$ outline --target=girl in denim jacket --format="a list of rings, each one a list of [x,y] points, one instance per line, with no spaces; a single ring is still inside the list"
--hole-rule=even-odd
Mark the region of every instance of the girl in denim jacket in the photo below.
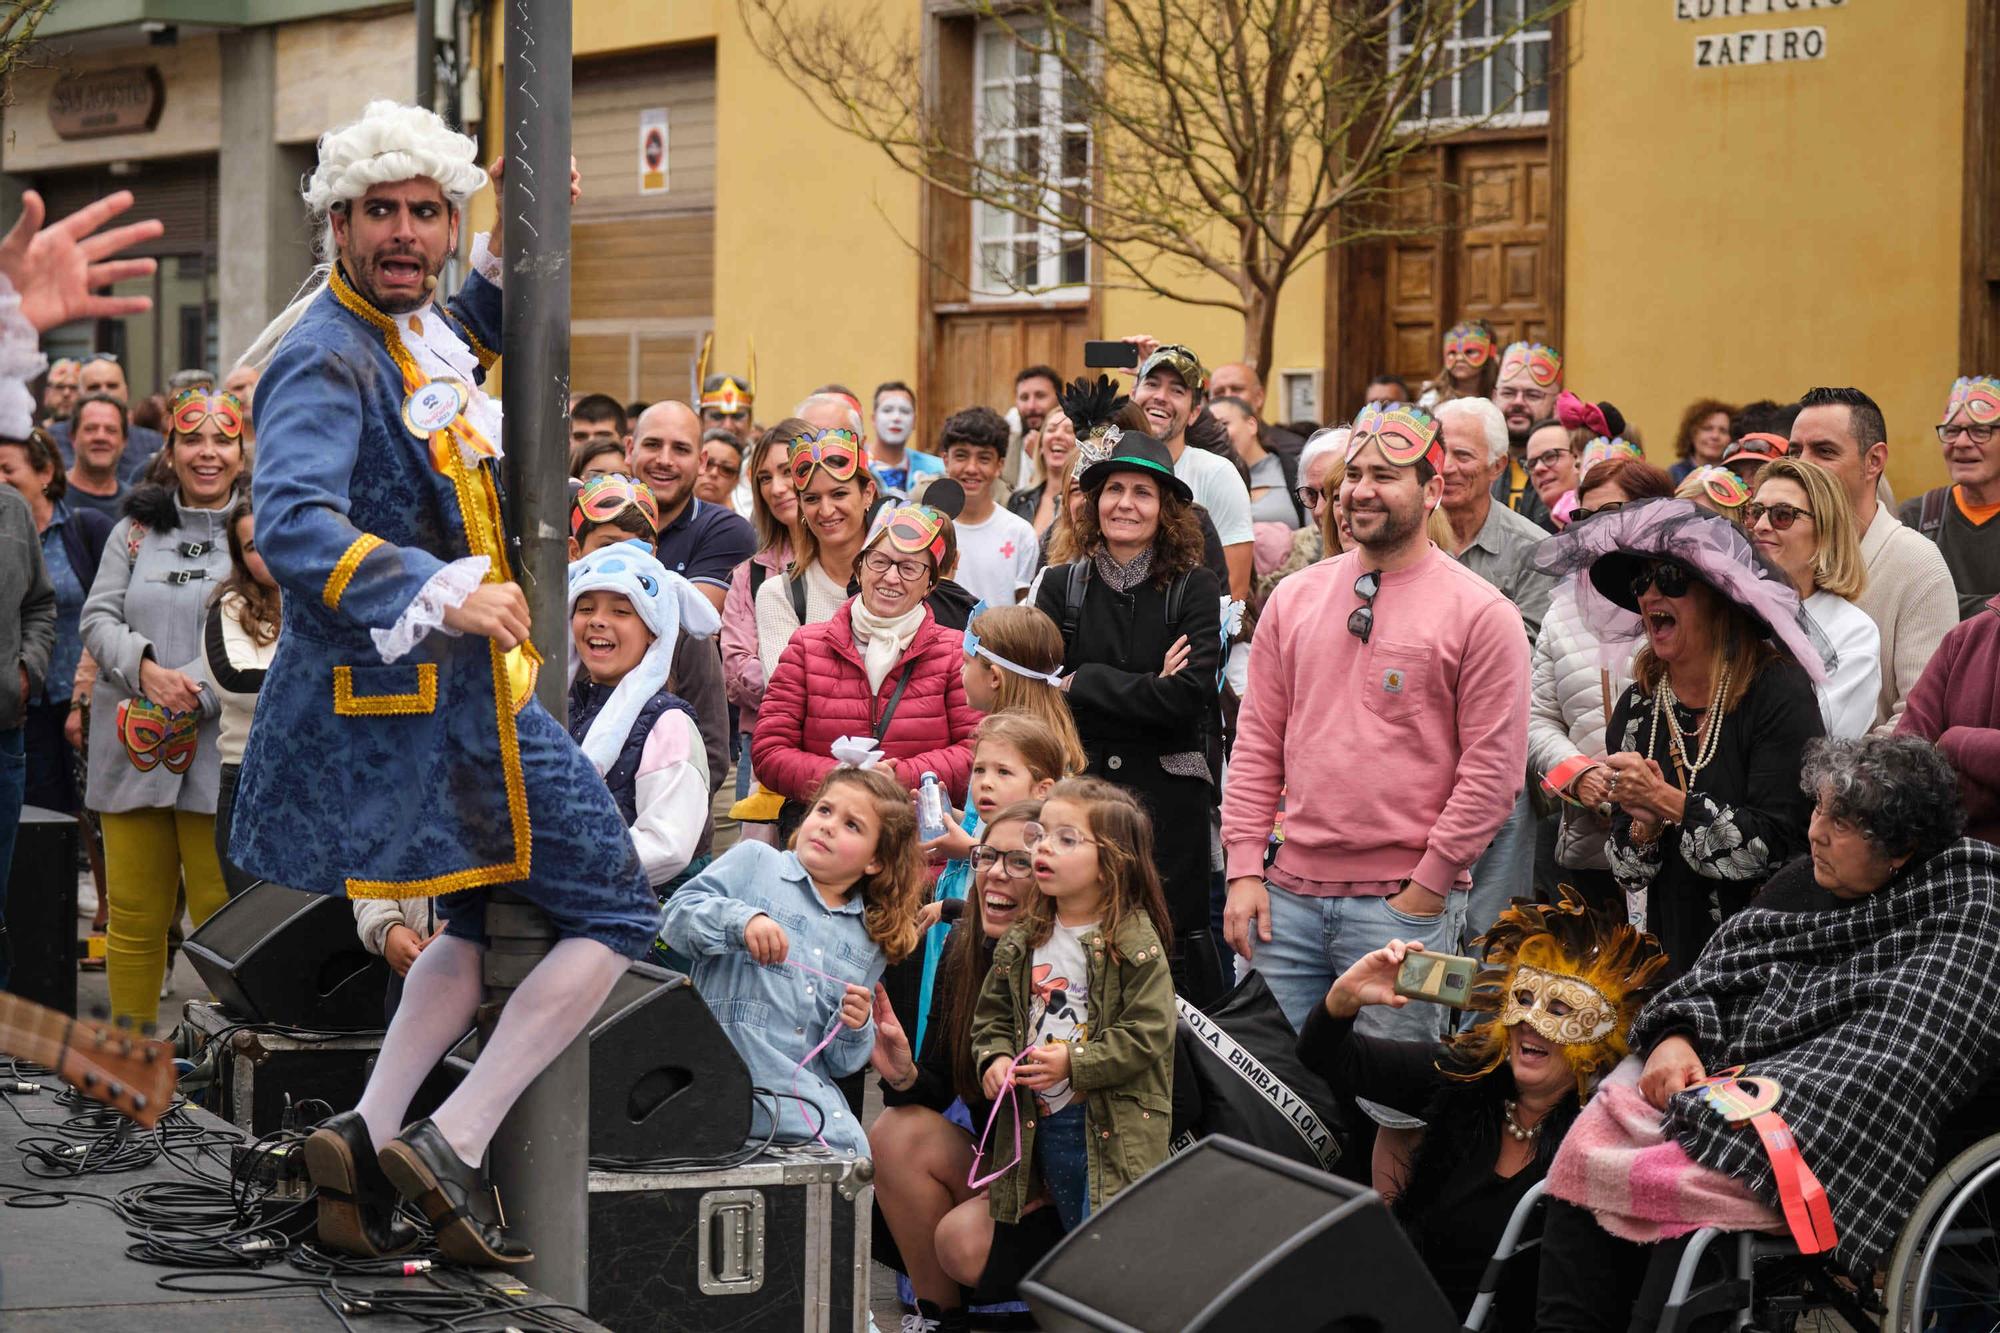
[[[910,793],[888,773],[841,766],[820,784],[788,852],[757,843],[739,843],[675,893],[665,906],[660,936],[667,946],[694,959],[692,979],[748,1066],[754,1084],[775,1094],[776,1125],[761,1096],[754,1104],[751,1142],[820,1142],[851,1157],[867,1154],[866,1134],[834,1082],[866,1065],[873,1045],[873,988],[887,965],[908,956],[919,942],[916,913],[927,886]]]

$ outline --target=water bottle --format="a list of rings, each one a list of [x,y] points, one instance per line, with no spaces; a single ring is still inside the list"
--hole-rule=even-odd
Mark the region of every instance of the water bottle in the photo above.
[[[944,835],[948,828],[948,815],[944,791],[934,772],[926,771],[922,774],[916,798],[920,842],[929,842]]]

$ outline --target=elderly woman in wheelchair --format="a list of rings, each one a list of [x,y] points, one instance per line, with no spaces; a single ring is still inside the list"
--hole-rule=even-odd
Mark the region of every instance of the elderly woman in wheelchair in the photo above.
[[[1299,1040],[1300,1057],[1345,1098],[1364,1098],[1425,1119],[1429,1128],[1394,1201],[1395,1212],[1444,1293],[1462,1316],[1473,1303],[1482,1275],[1518,1201],[1540,1180],[1596,1080],[1627,1054],[1623,1035],[1666,960],[1656,941],[1613,916],[1589,910],[1581,896],[1567,889],[1556,906],[1518,902],[1503,913],[1485,937],[1483,966],[1474,977],[1468,964],[1395,941],[1365,957],[1341,976],[1309,1017]],[[1354,1019],[1365,1004],[1404,1006],[1413,998],[1453,1003],[1485,1019],[1439,1046],[1382,1039],[1354,1032]],[[1499,1329],[1531,1330],[1535,1316],[1534,1267],[1519,1263],[1510,1271],[1498,1296]]]
[[[1789,1235],[1803,1255],[1824,1254],[1865,1288],[1923,1191],[1936,1159],[1941,1124],[1987,1077],[2000,1053],[2000,850],[1959,836],[1963,823],[1951,767],[1928,742],[1908,737],[1813,742],[1801,784],[1815,799],[1808,855],[1775,874],[1749,909],[1726,920],[1687,974],[1668,984],[1641,1010],[1629,1037],[1633,1051],[1580,1116],[1549,1169],[1536,1327],[1549,1333],[1651,1328],[1665,1306],[1687,1236],[1707,1228]]]

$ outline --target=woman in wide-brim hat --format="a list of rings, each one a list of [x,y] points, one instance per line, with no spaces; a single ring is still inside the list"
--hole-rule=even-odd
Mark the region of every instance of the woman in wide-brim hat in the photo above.
[[[1203,562],[1203,538],[1189,486],[1177,477],[1166,445],[1136,431],[1124,431],[1076,479],[1087,498],[1074,526],[1080,559],[1045,571],[1035,602],[1065,632],[1065,687],[1088,761],[1086,772],[1124,787],[1141,800],[1154,822],[1157,859],[1176,933],[1171,960],[1178,990],[1198,1005],[1222,992],[1221,962],[1209,929],[1210,817],[1217,801],[1208,760],[1209,739],[1217,734],[1222,584]]]
[[[1614,814],[1607,850],[1613,873],[1627,892],[1646,891],[1648,926],[1667,950],[1672,974],[1686,970],[1721,920],[1743,907],[1772,872],[1805,849],[1811,802],[1796,787],[1805,744],[1824,733],[1813,685],[1833,667],[1833,653],[1784,575],[1754,550],[1741,528],[1682,499],[1641,501],[1575,525],[1537,550],[1537,567],[1555,576],[1588,569],[1588,587],[1579,589],[1586,616],[1604,616],[1611,642],[1616,609],[1639,615],[1641,639],[1632,663],[1632,684],[1615,704],[1606,733]]]

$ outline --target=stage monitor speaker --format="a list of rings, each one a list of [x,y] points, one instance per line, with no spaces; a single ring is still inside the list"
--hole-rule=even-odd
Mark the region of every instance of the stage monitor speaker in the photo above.
[[[0,945],[12,958],[5,990],[41,1005],[74,1016],[77,1009],[78,894],[77,843],[79,825],[70,815],[32,806],[22,807],[8,881]]]
[[[186,942],[185,951],[205,984],[230,1014],[242,1020],[329,1031],[371,1030],[383,1027],[383,1002],[390,974],[386,961],[363,948],[357,933],[352,903],[344,897],[307,893],[260,881],[229,901]]]
[[[632,1161],[669,1158],[703,1159],[728,1156],[744,1146],[751,1132],[751,1079],[743,1060],[685,974],[635,962],[615,986],[590,1028],[590,1153],[593,1158]]]
[[[1353,1183],[1231,1139],[1211,1136],[1142,1178],[1063,1240],[1019,1285],[1041,1328],[1051,1333],[1112,1329],[1122,1333],[1280,1328],[1308,1333],[1451,1333],[1459,1327],[1449,1305],[1378,1195]]]

